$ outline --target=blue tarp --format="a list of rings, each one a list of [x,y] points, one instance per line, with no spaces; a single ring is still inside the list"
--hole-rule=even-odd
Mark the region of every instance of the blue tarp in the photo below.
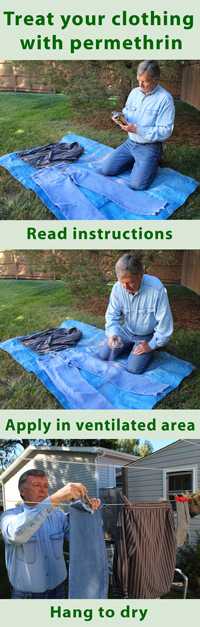
[[[190,194],[198,188],[198,182],[169,168],[160,168],[150,188],[146,191],[132,191],[133,197],[133,207],[131,211],[100,194],[82,187],[73,186],[73,195],[64,189],[63,180],[68,176],[71,167],[80,170],[84,168],[91,171],[98,167],[99,160],[105,157],[113,149],[90,139],[74,134],[69,134],[63,137],[61,141],[68,142],[78,141],[84,147],[85,151],[75,165],[60,164],[38,171],[20,158],[17,153],[11,153],[0,158],[0,165],[5,168],[25,187],[35,192],[42,201],[58,219],[80,219],[91,220],[95,219],[136,220],[141,219],[145,220],[152,219],[160,220],[169,218],[177,208],[184,204]],[[127,172],[122,175],[108,178],[119,182],[126,187],[129,173]],[[160,200],[162,209],[156,215],[155,206]],[[54,176],[55,183],[54,194],[52,191],[52,176]],[[142,215],[142,204],[147,208]],[[82,203],[80,203],[80,193],[82,197]],[[48,171],[49,173],[49,186],[48,183]]]
[[[101,342],[105,340],[105,332],[95,327],[79,321],[66,320],[59,326],[67,328],[74,326],[78,327],[84,335],[75,348],[56,353],[51,353],[41,356],[24,346],[19,337],[1,343],[0,348],[6,351],[22,366],[28,371],[34,373],[43,384],[56,398],[65,409],[151,409],[163,398],[178,386],[184,378],[192,373],[194,367],[190,362],[184,361],[164,351],[156,351],[150,364],[145,373],[138,375],[131,374],[126,371],[126,358],[120,358],[117,362],[105,363],[98,358],[99,346]]]

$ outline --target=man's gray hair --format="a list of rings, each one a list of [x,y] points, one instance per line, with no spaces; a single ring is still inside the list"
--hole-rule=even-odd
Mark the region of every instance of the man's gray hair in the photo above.
[[[130,253],[125,254],[119,258],[115,266],[115,270],[116,272],[117,278],[122,275],[125,274],[129,273],[133,275],[136,275],[143,274],[144,271],[143,266],[141,259],[137,256]]]
[[[139,76],[145,72],[147,72],[153,79],[158,80],[159,80],[160,76],[160,69],[159,65],[157,61],[150,61],[146,60],[139,63],[137,70],[137,76]]]
[[[21,487],[24,484],[29,476],[42,477],[46,477],[47,475],[45,472],[45,471],[33,468],[24,472],[20,477],[18,482],[18,486],[19,492]]]

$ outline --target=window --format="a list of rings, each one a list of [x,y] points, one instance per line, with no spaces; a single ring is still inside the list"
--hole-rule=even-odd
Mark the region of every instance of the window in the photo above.
[[[175,510],[175,496],[180,495],[187,492],[191,493],[193,492],[194,478],[194,472],[191,468],[191,470],[167,471],[166,474],[166,498],[172,502],[172,506]]]
[[[117,488],[115,487],[121,488],[122,486],[122,467],[115,464],[104,464],[98,463],[98,467],[99,485],[100,488]]]

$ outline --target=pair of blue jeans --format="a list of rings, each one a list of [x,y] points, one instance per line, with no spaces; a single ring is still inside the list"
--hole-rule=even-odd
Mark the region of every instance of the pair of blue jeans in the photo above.
[[[135,355],[132,351],[134,347],[141,343],[142,339],[132,342],[122,340],[120,347],[110,348],[107,341],[103,344],[100,350],[99,355],[100,359],[107,361],[111,361],[115,360],[119,357],[124,355],[128,355],[127,363],[126,368],[129,372],[136,374],[140,374],[144,372],[149,364],[153,356],[154,352],[153,351],[139,355]]]
[[[69,541],[70,551],[69,580],[69,599],[100,599],[107,598],[108,594],[108,568],[107,555],[104,537],[103,522],[100,509],[92,512],[82,501],[78,501],[70,505],[70,537]]]
[[[26,592],[14,589],[12,589],[11,596],[12,599],[62,599],[66,598],[66,581],[64,581],[53,589],[45,591],[46,592],[40,593],[36,593]]]
[[[154,198],[143,195],[138,195],[131,186],[119,183],[111,178],[106,178],[103,176],[106,165],[116,152],[111,150],[111,157],[108,157],[94,165],[95,169],[75,167],[73,166],[67,168],[66,172],[55,167],[47,171],[40,170],[33,177],[34,180],[61,209],[67,204],[76,209],[80,204],[82,213],[84,207],[85,219],[91,214],[94,219],[102,218],[102,214],[94,205],[92,200],[85,196],[85,192],[94,193],[119,206],[124,212],[132,212],[134,205],[137,209],[137,213],[146,216],[150,216],[157,215],[168,204],[162,199],[154,196]],[[154,158],[152,154],[152,150],[148,148],[148,153],[150,150],[149,161],[152,165]],[[137,152],[137,162],[139,161],[138,150]],[[106,173],[111,174],[110,170]],[[155,146],[153,149],[155,153]]]
[[[162,152],[162,144],[159,142],[142,144],[135,142],[128,138],[125,142],[118,147],[106,158],[102,162],[98,167],[98,171],[105,176],[116,176],[129,167],[133,166],[130,176],[129,185],[132,189],[139,190],[147,189],[150,185],[155,177],[158,167]]]

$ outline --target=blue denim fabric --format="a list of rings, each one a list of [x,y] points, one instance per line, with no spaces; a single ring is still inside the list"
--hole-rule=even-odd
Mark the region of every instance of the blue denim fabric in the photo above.
[[[54,354],[53,358],[49,355],[45,357],[45,370],[49,377],[51,376],[54,382],[70,401],[71,406],[75,407],[75,398],[77,408],[84,407],[91,408],[98,407],[98,409],[109,408],[108,401],[105,400],[103,393],[104,384],[110,383],[114,386],[123,391],[134,391],[135,393],[145,395],[149,393],[156,396],[166,388],[165,384],[152,379],[151,375],[144,378],[131,376],[128,371],[137,374],[146,368],[153,356],[153,352],[139,357],[130,354],[126,365],[118,365],[110,363],[111,357],[107,359],[107,352],[111,352],[105,341],[102,346],[99,346],[99,352],[94,354],[90,351],[82,351],[75,349],[69,350],[67,355]],[[98,385],[98,389],[95,390],[82,375],[84,372],[100,378]],[[123,350],[119,352],[116,348],[117,356],[114,351],[114,359],[121,354],[128,352],[126,343]],[[143,336],[141,340],[150,340],[151,336]],[[134,347],[132,342],[130,346],[130,350]],[[109,363],[104,363],[100,360],[109,361]],[[139,344],[138,340],[134,344]]]
[[[93,388],[93,387],[83,376],[77,365],[73,365],[73,360],[70,361],[69,356],[55,353],[51,355],[49,354],[41,358],[38,358],[38,365],[43,373],[52,381],[59,391],[60,395],[62,395],[62,401],[67,402],[72,409],[88,408],[95,409],[93,408],[104,409],[112,408],[111,404],[104,397],[101,392]]]
[[[78,185],[74,183],[73,178],[70,174],[71,166],[68,167],[67,172],[63,174],[62,170],[57,166],[52,166],[47,170],[42,170],[37,171],[32,176],[33,181],[36,183],[45,194],[47,198],[47,204],[48,202],[48,198],[58,207],[62,210],[67,219],[73,220],[76,215],[77,217],[77,208],[79,219],[90,219],[101,220],[105,218],[102,212],[84,195]]]
[[[133,391],[139,395],[145,395],[150,394],[156,396],[166,389],[166,384],[153,379],[150,372],[144,377],[137,376],[139,372],[145,369],[153,356],[153,352],[140,356],[144,358],[142,359],[138,356],[130,355],[126,364],[116,363],[114,364],[110,362],[122,354],[126,355],[133,347],[133,343],[123,343],[124,350],[117,349],[111,350],[108,346],[106,341],[98,346],[100,351],[96,354],[89,352],[74,351],[74,356],[70,358],[80,369],[83,369],[89,373],[100,376],[102,380],[99,391],[105,382],[110,383],[114,387],[124,391],[131,392]],[[140,340],[150,340],[151,336],[140,337]],[[138,340],[134,345],[139,343]]]
[[[70,556],[69,579],[69,598],[85,599],[100,598],[107,598],[108,590],[108,568],[106,550],[103,531],[103,524],[100,510],[91,513],[80,502],[71,505],[70,510]]]
[[[137,207],[137,211],[140,212],[144,215],[158,215],[162,209],[166,206],[167,202],[162,202],[161,199],[154,197],[154,208],[145,196],[136,194],[130,187],[134,187],[132,184],[132,175],[130,175],[130,180],[128,183],[129,186],[125,186],[122,179],[119,181],[104,179],[100,173],[98,173],[98,166],[97,171],[85,170],[80,170],[77,168],[73,171],[71,167],[70,176],[76,185],[80,186],[86,189],[104,196],[106,198],[131,212],[133,208],[133,204],[135,203]],[[160,146],[154,144],[153,148],[149,147],[148,154],[148,160],[150,160],[152,169],[154,161],[158,158],[154,156],[160,153]],[[140,159],[144,159],[143,153],[141,153]],[[135,163],[135,172],[139,165]],[[115,154],[115,150],[112,154]]]
[[[85,218],[93,210],[95,219],[102,219],[102,215],[82,192],[85,189],[102,196],[106,199],[118,205],[131,213],[133,210],[133,206],[137,206],[137,212],[147,216],[158,215],[168,203],[155,196],[153,199],[144,195],[138,196],[130,187],[135,187],[132,184],[132,175],[130,176],[129,187],[127,187],[123,181],[105,180],[101,174],[111,174],[112,172],[105,172],[107,162],[110,163],[117,153],[113,151],[108,159],[103,160],[96,168],[96,171],[72,166],[68,168],[65,175],[58,169],[52,167],[47,171],[40,171],[33,175],[34,181],[45,191],[51,194],[51,200],[55,199],[56,204],[61,207],[67,202],[71,205],[72,210],[71,219],[73,219],[73,204],[75,208],[80,204],[80,212],[84,211]],[[142,159],[141,167],[143,172],[145,166],[148,171],[157,165],[160,154],[160,145],[156,144],[154,145],[148,145],[145,153],[139,145],[135,149],[138,155],[136,164],[134,169],[136,171]],[[145,159],[148,160],[148,165],[144,164]],[[131,147],[133,142],[129,141]],[[123,148],[118,147],[117,151]],[[113,174],[118,173],[114,171]],[[82,216],[80,213],[80,220]]]
[[[109,347],[108,342],[105,342],[100,350],[99,355],[100,359],[108,361],[113,361],[117,359],[121,355],[129,353],[126,367],[128,371],[135,374],[139,374],[145,371],[153,357],[153,351],[139,355],[135,355],[131,352],[135,346],[140,343],[140,341],[133,343],[127,342],[123,342],[122,346],[113,349]],[[149,390],[146,386],[144,380],[142,380],[142,387],[144,392],[148,393],[148,391],[152,393],[152,387],[149,379]],[[147,335],[146,339],[144,336],[142,339],[148,341],[149,337]],[[133,381],[133,387],[134,385],[134,379]]]
[[[66,581],[65,581],[51,590],[48,590],[42,593],[30,593],[15,589],[12,589],[11,594],[11,598],[14,599],[62,599],[66,598]]]
[[[149,187],[156,175],[162,151],[162,146],[159,142],[142,144],[133,141],[129,138],[112,152],[108,157],[101,162],[98,169],[104,176],[115,176],[119,174],[123,171],[132,166],[132,171],[129,178],[128,185],[134,190],[144,190]]]

